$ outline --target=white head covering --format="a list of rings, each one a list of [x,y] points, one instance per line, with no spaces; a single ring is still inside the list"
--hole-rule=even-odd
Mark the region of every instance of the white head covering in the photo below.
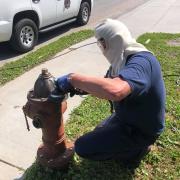
[[[131,34],[126,26],[121,22],[117,20],[107,19],[96,27],[95,30],[95,36],[98,40],[102,38],[104,39],[107,47],[103,53],[111,65],[112,69],[110,75],[114,76],[118,75],[119,70],[121,70],[124,66],[126,62],[126,58],[130,55],[137,53],[137,52],[148,51],[142,44],[137,43],[135,39],[132,38]]]

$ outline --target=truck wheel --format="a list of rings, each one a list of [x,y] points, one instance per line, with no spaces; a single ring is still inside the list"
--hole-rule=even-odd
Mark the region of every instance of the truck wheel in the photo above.
[[[10,42],[11,45],[14,50],[18,51],[23,53],[32,50],[37,43],[38,37],[38,29],[35,23],[30,19],[23,19],[19,21],[14,25],[13,30],[12,36]]]
[[[82,2],[80,6],[80,8],[77,18],[77,23],[82,26],[83,25],[87,24],[88,23],[91,11],[90,10],[90,6],[88,2]]]

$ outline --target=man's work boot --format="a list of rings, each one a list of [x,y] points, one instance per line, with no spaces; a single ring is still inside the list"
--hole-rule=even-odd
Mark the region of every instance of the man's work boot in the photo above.
[[[130,158],[122,158],[122,159],[120,158],[119,160],[122,164],[123,166],[130,169],[134,169],[138,167],[141,161],[151,150],[151,146],[146,147],[148,148],[144,148],[138,152],[134,155],[129,157]]]

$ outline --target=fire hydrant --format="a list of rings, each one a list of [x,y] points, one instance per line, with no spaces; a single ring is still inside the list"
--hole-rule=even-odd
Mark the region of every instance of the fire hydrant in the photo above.
[[[56,89],[55,78],[49,73],[47,69],[42,69],[42,72],[39,76],[34,85],[34,88],[28,92],[27,98],[28,100],[26,104],[23,108],[23,111],[25,115],[28,129],[29,127],[27,120],[27,116],[32,119],[32,122],[35,128],[42,128],[42,145],[40,145],[37,151],[37,162],[46,167],[58,169],[65,169],[68,167],[69,163],[73,156],[74,152],[73,143],[67,140],[65,136],[63,120],[63,116],[62,116],[65,111],[67,107],[66,98],[67,94],[57,94],[53,97],[49,98],[50,94]]]

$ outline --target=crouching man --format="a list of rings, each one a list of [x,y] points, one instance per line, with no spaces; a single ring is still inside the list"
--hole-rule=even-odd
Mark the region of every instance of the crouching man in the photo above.
[[[95,28],[95,36],[97,39],[97,43],[103,54],[110,63],[110,67],[106,76],[107,77],[94,77],[73,73],[57,78],[57,83],[60,90],[66,93],[71,92],[75,89],[79,89],[99,98],[110,100],[113,104],[114,110],[110,117],[101,122],[94,130],[78,138],[75,143],[75,152],[81,157],[93,160],[102,160],[117,159],[126,164],[138,164],[144,155],[150,151],[150,147],[162,132],[164,128],[165,104],[165,89],[161,71],[160,65],[156,57],[141,44],[136,42],[132,37],[129,31],[125,25],[117,20],[108,19]]]

